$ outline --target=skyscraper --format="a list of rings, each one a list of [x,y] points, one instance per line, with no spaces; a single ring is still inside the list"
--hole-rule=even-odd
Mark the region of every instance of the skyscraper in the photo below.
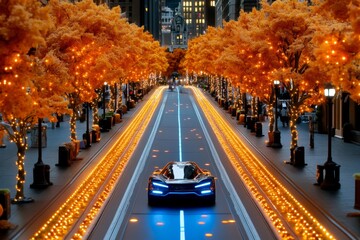
[[[215,0],[182,0],[181,7],[182,15],[183,15],[188,26],[189,38],[197,37],[198,36],[204,34],[208,26],[214,26],[215,22]]]

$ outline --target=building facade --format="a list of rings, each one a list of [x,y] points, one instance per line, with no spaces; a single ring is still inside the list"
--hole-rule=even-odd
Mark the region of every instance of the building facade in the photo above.
[[[260,7],[260,0],[216,0],[215,9],[216,20],[215,21],[215,26],[220,27],[224,26],[223,25],[223,21],[237,20],[239,18],[240,12],[242,9],[246,12],[251,12],[253,8],[259,9]]]
[[[205,0],[184,0],[182,1],[181,10],[185,20],[188,27],[189,37],[190,39],[201,35],[205,33],[206,28],[205,19]]]
[[[171,8],[162,6],[161,21],[161,46],[168,47],[171,45],[171,27],[174,16],[174,12]]]
[[[163,1],[161,0],[145,0],[141,2],[144,4],[143,10],[144,8],[143,20],[142,25],[139,26],[144,26],[144,29],[153,35],[154,39],[160,41],[161,37],[161,8],[163,5]]]
[[[172,52],[176,48],[187,49],[188,41],[188,30],[185,18],[181,15],[181,12],[177,11],[173,19],[171,26],[171,44],[169,47],[169,51]]]

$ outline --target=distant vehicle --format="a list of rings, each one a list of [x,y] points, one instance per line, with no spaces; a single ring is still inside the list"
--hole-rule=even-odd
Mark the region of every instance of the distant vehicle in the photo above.
[[[155,204],[160,200],[166,200],[197,199],[207,204],[211,205],[215,205],[215,178],[208,170],[202,169],[194,162],[189,161],[185,162],[176,162],[174,161],[167,163],[163,169],[159,169],[153,172],[148,181],[148,203],[150,206]]]

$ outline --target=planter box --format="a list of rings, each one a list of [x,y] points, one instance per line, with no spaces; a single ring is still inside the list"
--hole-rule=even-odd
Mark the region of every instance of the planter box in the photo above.
[[[119,114],[114,114],[114,121],[115,123],[119,123],[123,120],[121,120],[121,115]]]
[[[92,141],[93,143],[98,142],[99,142],[101,138],[100,137],[100,126],[98,125],[92,125],[92,129],[91,133],[92,137],[91,135]]]

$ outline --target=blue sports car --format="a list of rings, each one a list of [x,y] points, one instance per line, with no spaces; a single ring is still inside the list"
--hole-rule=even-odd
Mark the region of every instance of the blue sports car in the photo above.
[[[159,169],[153,172],[152,176],[149,177],[148,184],[148,204],[153,205],[162,199],[174,199],[176,200],[184,198],[190,198],[201,199],[211,205],[215,205],[215,178],[208,170],[202,169],[194,162],[186,161],[188,162],[169,162],[163,169]]]

